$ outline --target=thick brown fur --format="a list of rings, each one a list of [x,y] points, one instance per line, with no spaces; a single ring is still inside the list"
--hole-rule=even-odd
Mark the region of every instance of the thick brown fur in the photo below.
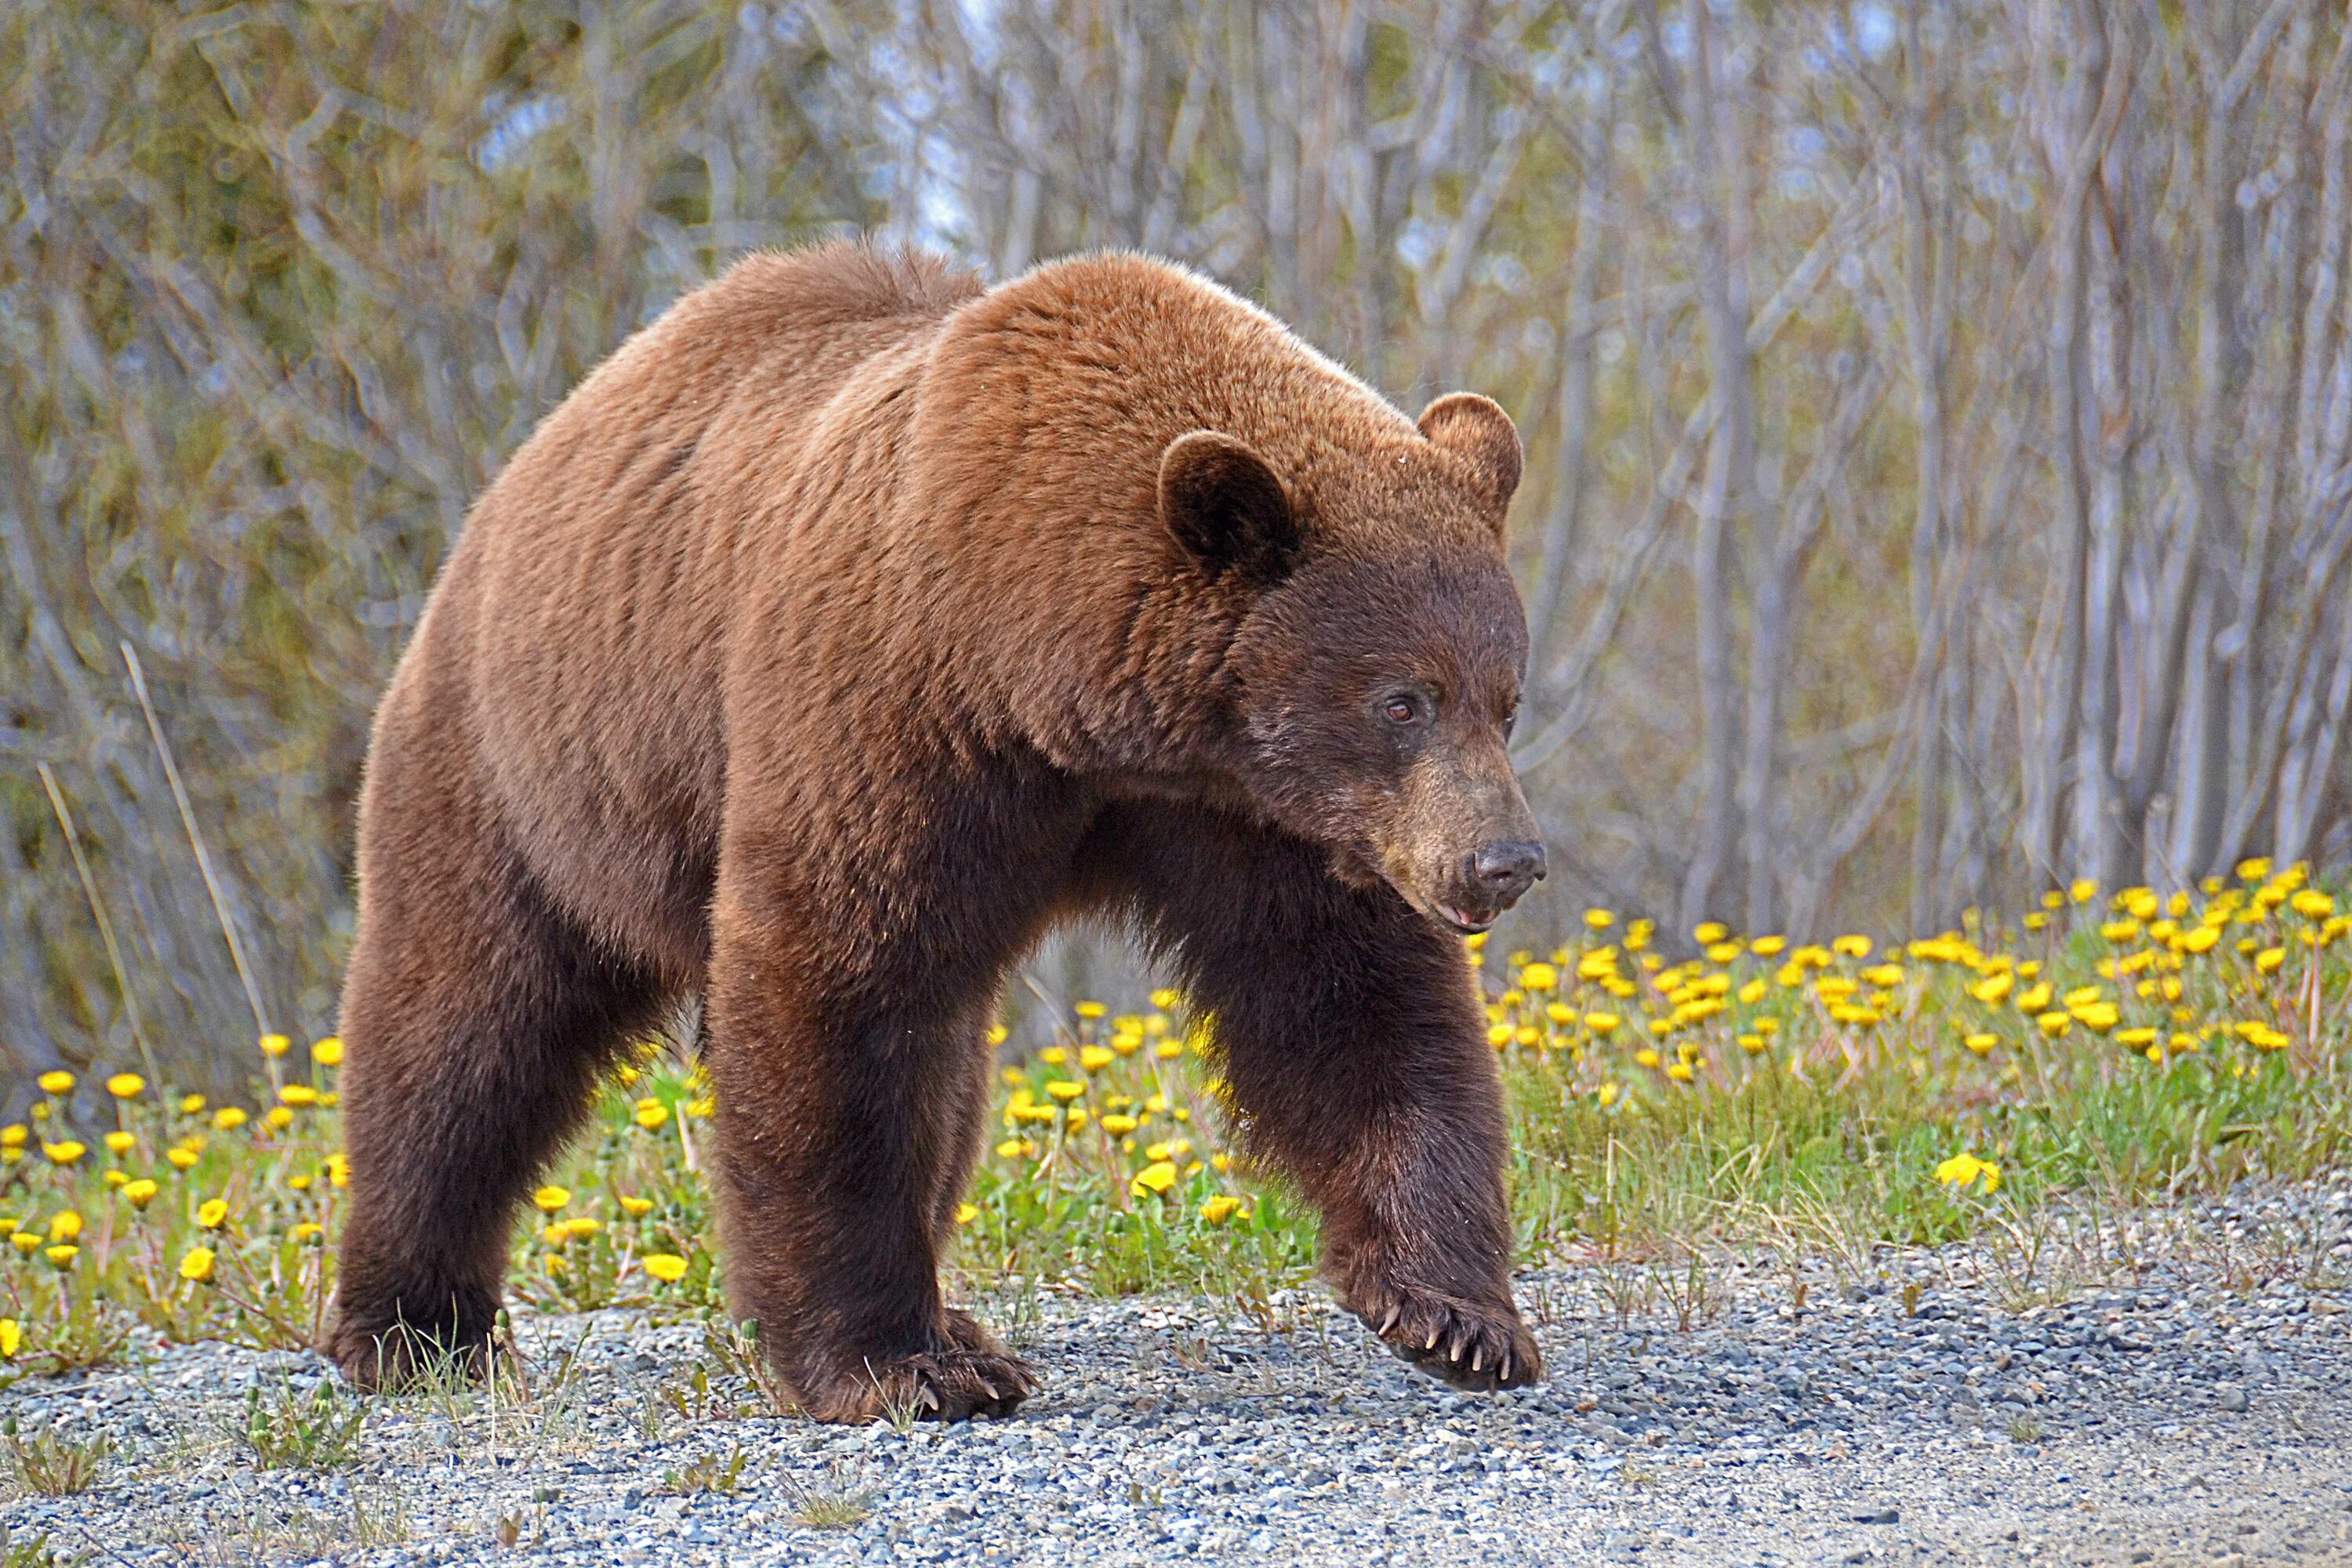
[[[1461,943],[1541,874],[1540,851],[1503,752],[1526,652],[1501,535],[1520,454],[1507,417],[1483,398],[1440,398],[1417,426],[1255,309],[1178,268],[1116,254],[1051,264],[992,290],[940,263],[845,244],[748,259],[630,340],[553,412],[478,504],[378,713],[361,811],[359,929],[342,1005],[352,1186],[331,1354],[356,1381],[399,1380],[426,1351],[479,1356],[494,1319],[514,1210],[618,1053],[679,995],[700,994],[718,1107],[715,1171],[731,1295],[788,1386],[819,1417],[862,1420],[902,1401],[946,1416],[1013,1408],[1034,1374],[940,1294],[936,1267],[983,1131],[990,1058],[982,1038],[1007,971],[1055,921],[1083,912],[1125,917],[1178,969],[1213,1028],[1253,1152],[1322,1206],[1328,1273],[1340,1299],[1402,1353],[1473,1387],[1532,1381],[1540,1362],[1510,1300],[1499,1087]]]

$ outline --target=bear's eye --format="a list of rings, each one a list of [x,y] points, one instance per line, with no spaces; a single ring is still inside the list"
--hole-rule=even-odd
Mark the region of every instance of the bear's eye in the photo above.
[[[1400,693],[1390,696],[1383,704],[1383,713],[1391,722],[1401,725],[1412,724],[1420,717],[1421,708],[1417,700],[1409,694]]]
[[[1515,710],[1502,720],[1501,731],[1503,739],[1507,742],[1510,740],[1516,725],[1517,710]]]

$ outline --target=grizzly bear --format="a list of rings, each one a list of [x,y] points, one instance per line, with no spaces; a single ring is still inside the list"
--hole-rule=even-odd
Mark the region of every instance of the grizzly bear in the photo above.
[[[548,416],[472,510],[376,715],[359,816],[359,921],[341,1005],[350,1188],[331,1354],[362,1385],[413,1377],[429,1354],[485,1364],[519,1201],[580,1121],[600,1078],[680,999],[698,995],[716,1105],[709,1156],[731,1303],[798,1404],[822,1420],[1007,1413],[1035,1388],[1033,1370],[941,1295],[937,1270],[984,1131],[993,1062],[985,1038],[1005,975],[1056,921],[1088,915],[1126,922],[1178,976],[1211,1035],[1248,1152],[1320,1207],[1324,1270],[1339,1300],[1402,1356],[1465,1387],[1536,1381],[1540,1357],[1512,1303],[1499,1080],[1464,945],[1544,874],[1543,853],[1505,751],[1528,652],[1503,523],[1522,460],[1510,419],[1485,397],[1443,395],[1414,422],[1260,310],[1178,266],[1118,253],[1061,261],[991,289],[939,260],[841,243],[746,259],[624,343]]]

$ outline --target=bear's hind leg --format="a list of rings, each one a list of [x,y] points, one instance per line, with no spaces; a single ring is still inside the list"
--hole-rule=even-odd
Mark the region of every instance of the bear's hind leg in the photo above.
[[[402,755],[379,744],[362,858],[362,910],[340,1018],[347,1052],[342,1089],[351,1192],[340,1251],[337,1321],[324,1348],[352,1382],[365,1387],[408,1383],[438,1361],[479,1373],[499,1306],[515,1211],[538,1174],[580,1121],[600,1073],[653,1016],[661,994],[652,975],[588,941],[542,897],[445,757]]]

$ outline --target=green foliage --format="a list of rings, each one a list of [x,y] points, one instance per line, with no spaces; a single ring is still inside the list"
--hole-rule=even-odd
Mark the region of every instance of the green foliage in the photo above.
[[[265,1469],[295,1468],[320,1471],[342,1468],[357,1458],[358,1443],[369,1415],[366,1404],[341,1396],[332,1382],[321,1379],[306,1396],[297,1393],[288,1381],[266,1394],[258,1384],[248,1390],[244,1417],[234,1433]]]

